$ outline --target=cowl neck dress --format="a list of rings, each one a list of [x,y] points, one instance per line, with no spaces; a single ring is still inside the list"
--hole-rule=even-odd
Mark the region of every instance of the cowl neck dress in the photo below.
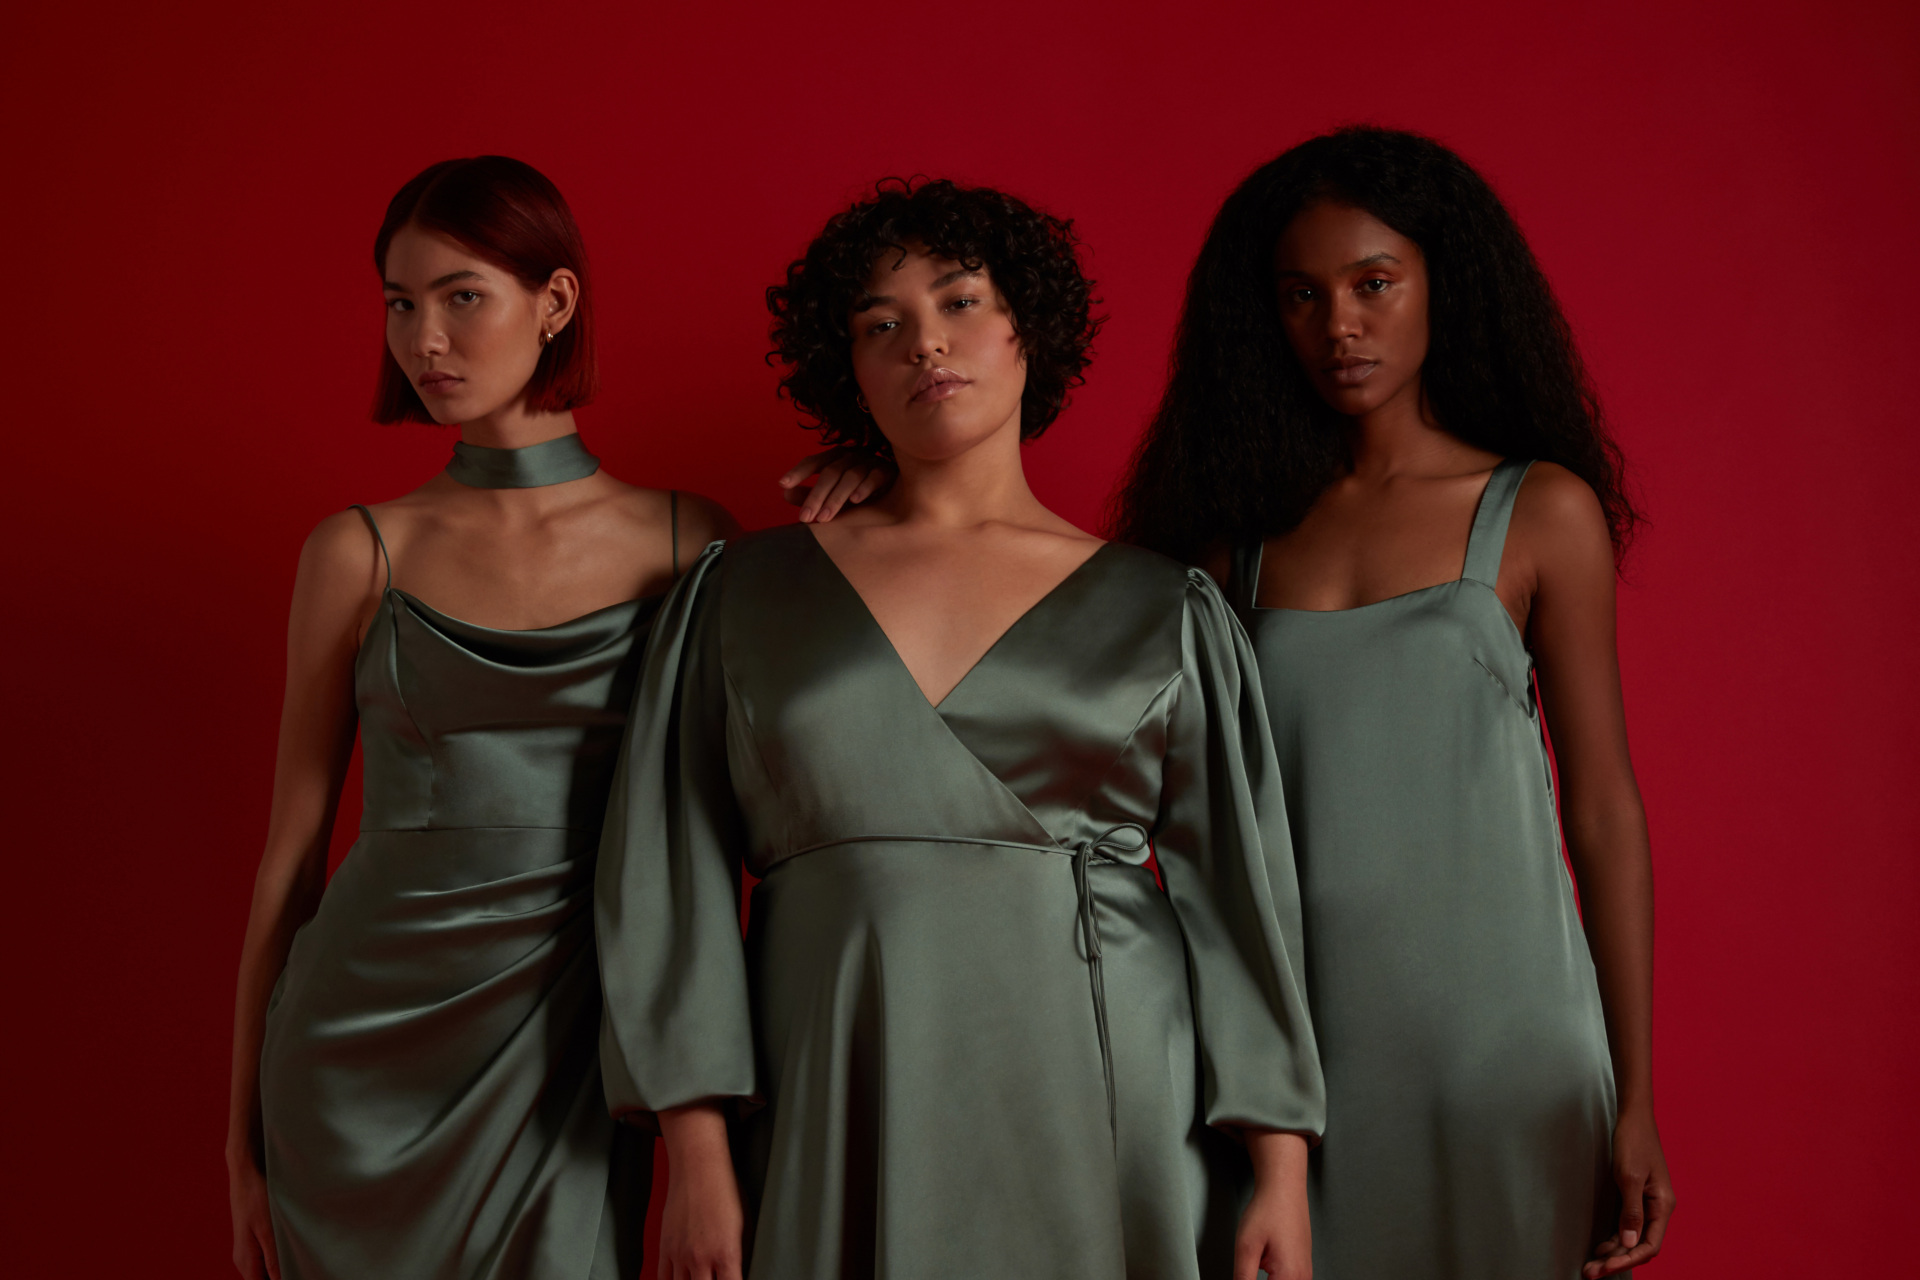
[[[649,649],[604,835],[596,900],[607,1011],[602,1053],[611,1105],[633,1117],[700,1100],[744,1099],[740,1152],[754,1280],[980,1276],[1172,1280],[1227,1274],[1245,1153],[1213,1125],[1318,1131],[1322,1088],[1299,978],[1297,903],[1277,768],[1246,641],[1210,579],[1153,553],[1107,545],[1021,618],[937,707],[930,705],[863,602],[804,525],[711,546],[664,606]],[[759,878],[742,947],[741,865]]]
[[[1230,586],[1253,641],[1281,768],[1304,904],[1307,982],[1328,1090],[1326,1134],[1310,1168],[1317,1280],[1431,1277],[1449,1280],[1571,1280],[1617,1219],[1609,1165],[1616,1097],[1598,988],[1562,849],[1550,767],[1527,647],[1495,589],[1513,503],[1529,463],[1508,460],[1493,471],[1476,512],[1460,579],[1351,610],[1323,612],[1253,607],[1261,545],[1239,550]]]
[[[361,833],[295,941],[269,1010],[260,1071],[267,1174],[282,1273],[289,1280],[565,1280],[636,1275],[650,1172],[648,1143],[608,1119],[597,1056],[601,999],[595,964],[591,894],[603,813],[645,638],[660,597],[629,601],[538,631],[497,630],[454,619],[393,586],[389,583],[357,656],[354,684],[365,773]]]

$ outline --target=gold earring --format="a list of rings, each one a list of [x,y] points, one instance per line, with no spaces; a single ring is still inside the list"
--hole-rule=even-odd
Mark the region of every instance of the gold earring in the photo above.
[[[555,335],[549,331],[543,331],[543,345],[550,345]]]

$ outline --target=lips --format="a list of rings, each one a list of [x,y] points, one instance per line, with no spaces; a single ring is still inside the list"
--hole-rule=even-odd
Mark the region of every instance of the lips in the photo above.
[[[970,384],[970,380],[948,368],[936,366],[923,371],[916,382],[909,402],[924,403],[948,398]]]
[[[1358,386],[1365,382],[1378,366],[1378,361],[1360,357],[1342,357],[1323,364],[1322,369],[1336,385],[1347,387]]]
[[[434,371],[421,376],[417,384],[419,391],[425,394],[447,394],[453,391],[463,380],[449,373]]]

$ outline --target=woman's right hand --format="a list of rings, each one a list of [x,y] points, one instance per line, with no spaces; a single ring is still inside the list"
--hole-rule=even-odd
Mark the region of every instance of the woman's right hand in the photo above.
[[[859,450],[842,447],[807,456],[780,477],[778,482],[788,503],[800,507],[799,520],[804,523],[830,521],[844,505],[856,505],[886,488],[896,477],[896,470],[891,464]],[[804,484],[808,477],[818,477],[810,489]]]
[[[269,1207],[268,1191],[264,1175],[250,1160],[229,1166],[230,1204],[234,1236],[232,1261],[243,1280],[279,1280],[280,1272]]]
[[[669,1176],[660,1236],[659,1280],[742,1280],[744,1215],[732,1165],[724,1118],[713,1106],[699,1105],[659,1113],[668,1152]]]

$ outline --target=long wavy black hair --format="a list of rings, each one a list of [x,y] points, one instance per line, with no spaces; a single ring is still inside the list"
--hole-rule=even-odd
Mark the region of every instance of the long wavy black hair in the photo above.
[[[848,318],[883,253],[904,256],[914,244],[975,271],[984,267],[1009,307],[1027,368],[1021,413],[1021,439],[1035,439],[1053,423],[1084,376],[1103,317],[1094,315],[1094,283],[1083,274],[1073,222],[1037,210],[1018,198],[991,188],[962,186],[948,180],[886,178],[870,194],[831,218],[803,255],[789,264],[784,282],[766,289],[773,349],[768,358],[785,366],[780,388],[830,445],[846,445],[888,458],[892,449],[862,402],[853,369]]]
[[[1566,320],[1518,225],[1487,182],[1454,152],[1429,138],[1406,132],[1357,125],[1310,139],[1253,172],[1222,205],[1191,273],[1164,396],[1109,512],[1115,536],[1193,563],[1213,548],[1276,536],[1297,526],[1329,485],[1352,466],[1352,424],[1320,398],[1290,347],[1281,325],[1274,258],[1278,238],[1296,215],[1313,203],[1332,201],[1360,208],[1420,246],[1429,273],[1430,345],[1420,376],[1427,403],[1446,432],[1502,456],[1557,462],[1588,482],[1600,500],[1619,560],[1641,519],[1624,488],[1624,466]]]

